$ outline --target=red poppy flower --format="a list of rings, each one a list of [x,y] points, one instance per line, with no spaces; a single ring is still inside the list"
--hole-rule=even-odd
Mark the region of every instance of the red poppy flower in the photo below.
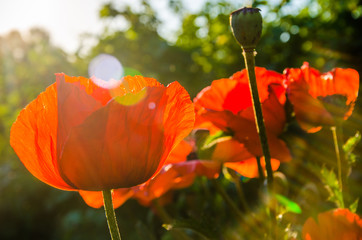
[[[195,128],[201,128],[206,126],[209,130],[211,124],[211,132],[216,132],[215,128],[232,134],[234,139],[240,143],[230,142],[226,142],[220,147],[225,151],[232,151],[237,153],[237,157],[227,158],[222,154],[218,155],[226,162],[239,162],[240,166],[236,167],[232,164],[235,170],[241,169],[241,165],[247,166],[248,162],[258,168],[255,157],[260,157],[263,155],[255,123],[251,97],[246,70],[234,74],[231,78],[217,80],[212,82],[211,86],[207,87],[200,92],[194,100],[196,114],[197,114]],[[273,169],[277,169],[279,165],[279,161],[289,161],[291,157],[288,149],[283,141],[278,137],[282,132],[284,128],[286,119],[284,110],[285,96],[285,89],[283,85],[283,76],[275,72],[267,70],[264,68],[255,67],[257,83],[261,102],[271,155],[273,159]],[[253,171],[248,174],[241,171],[245,176],[256,177],[258,173]],[[218,154],[214,153],[215,159]],[[237,148],[234,150],[229,150],[233,148]]]
[[[164,87],[154,79],[141,77],[125,77],[120,85],[113,89],[107,89],[96,85],[89,79],[81,77],[70,77],[63,74],[57,74],[56,83],[50,86],[25,108],[19,115],[11,130],[10,142],[20,159],[29,171],[40,180],[54,187],[65,190],[83,190],[96,191],[134,186],[145,182],[159,171],[170,152],[192,129],[194,122],[194,115],[192,103],[186,90],[176,82]]]
[[[216,178],[220,170],[220,163],[209,161],[200,161],[196,160],[190,161],[186,161],[187,155],[191,152],[192,148],[186,141],[182,141],[170,154],[160,172],[156,176],[145,183],[134,187],[113,190],[113,194],[114,208],[121,206],[124,202],[130,198],[135,198],[142,204],[146,206],[151,204],[152,200],[162,197],[172,189],[179,189],[188,187],[193,183],[196,176],[205,176],[209,178]],[[90,206],[96,208],[103,206],[102,192],[80,191],[80,193],[85,202]]]
[[[347,209],[337,209],[318,214],[318,223],[312,218],[308,218],[303,227],[302,234],[304,240],[362,240],[362,219],[356,214],[352,213]]]
[[[358,95],[359,83],[359,77],[358,72],[353,69],[346,69],[336,68],[329,72],[321,74],[318,70],[311,68],[306,61],[300,69],[289,68],[284,70],[285,79],[285,83],[287,87],[289,101],[293,104],[296,118],[301,127],[308,132],[315,132],[320,130],[322,126],[335,126],[336,122],[348,118],[352,113],[356,99]]]

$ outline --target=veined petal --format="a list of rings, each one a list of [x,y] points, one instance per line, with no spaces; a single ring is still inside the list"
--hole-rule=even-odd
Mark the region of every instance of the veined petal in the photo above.
[[[59,174],[57,159],[57,125],[58,121],[56,84],[52,84],[23,110],[20,113],[17,119],[11,128],[10,137],[10,143],[24,165],[36,178],[56,188],[67,190],[74,190],[74,188],[66,183]]]
[[[162,166],[171,151],[191,130],[193,126],[193,107],[186,91],[177,83],[167,88],[163,87],[148,87],[146,97],[135,105],[127,106],[120,104],[115,100],[110,101],[106,106],[101,108],[88,117],[81,125],[73,128],[65,145],[59,164],[63,178],[70,184],[80,189],[87,190],[93,190],[113,189],[130,187],[143,183],[153,176]]]
[[[66,143],[59,165],[64,178],[79,189],[88,190],[98,190],[124,188],[134,186],[142,183],[148,180],[156,171],[159,165],[163,163],[162,157],[165,153],[166,149],[171,147],[165,145],[164,129],[162,120],[165,111],[166,103],[163,97],[166,91],[166,87],[155,87],[147,89],[147,96],[140,102],[131,106],[125,106],[113,100],[104,107],[95,112],[85,120],[83,124],[73,128],[71,133]],[[149,103],[155,104],[155,109],[149,108]]]
[[[166,104],[164,113],[163,118],[164,131],[165,145],[168,151],[163,157],[165,159],[167,158],[170,151],[172,150],[190,133],[194,126],[195,118],[194,107],[192,102],[187,91],[177,82],[173,82],[167,86],[165,95],[167,104]],[[162,167],[160,164],[158,171]]]
[[[102,103],[89,94],[93,94],[100,88],[95,85],[88,79],[81,77],[69,77],[64,74],[56,74],[57,100],[58,123],[57,134],[57,158],[61,158],[63,149],[72,128],[82,123],[90,115],[97,110],[102,107]],[[100,90],[103,94],[105,92]]]

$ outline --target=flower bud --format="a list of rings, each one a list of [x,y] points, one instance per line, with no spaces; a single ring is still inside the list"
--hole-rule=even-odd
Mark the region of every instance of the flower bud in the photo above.
[[[256,8],[249,8],[245,7],[235,11],[230,14],[230,23],[233,34],[236,39],[243,49],[255,49],[257,44],[260,39],[261,34],[262,30],[262,17],[260,13],[260,9]]]

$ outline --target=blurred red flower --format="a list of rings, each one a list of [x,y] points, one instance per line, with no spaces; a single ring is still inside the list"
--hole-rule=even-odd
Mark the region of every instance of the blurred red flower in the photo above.
[[[170,154],[160,172],[156,176],[145,183],[131,188],[115,189],[113,191],[114,208],[117,208],[130,198],[136,198],[142,205],[149,206],[154,199],[168,200],[170,199],[164,198],[166,193],[173,189],[179,189],[188,187],[192,185],[196,176],[205,176],[209,178],[217,178],[220,171],[220,164],[212,161],[200,161],[198,160],[186,161],[187,155],[191,152],[192,148],[186,141],[182,141]],[[80,191],[80,193],[86,203],[90,206],[96,208],[103,206],[102,192],[92,191]]]
[[[351,212],[347,209],[336,209],[325,212],[318,214],[318,223],[312,218],[308,218],[303,227],[302,234],[304,240],[362,240],[362,219],[358,215]]]
[[[22,162],[31,173],[40,180],[54,187],[65,190],[80,190],[97,191],[135,186],[144,183],[155,175],[161,168],[170,152],[192,129],[194,122],[194,111],[192,103],[186,90],[176,82],[164,87],[154,79],[139,76],[133,77],[125,77],[120,85],[113,89],[103,88],[95,84],[89,79],[81,77],[70,77],[63,74],[56,74],[56,82],[50,86],[25,108],[20,113],[11,130],[10,143]]]
[[[284,70],[285,81],[288,97],[294,108],[296,119],[302,128],[309,132],[317,132],[324,126],[335,126],[336,122],[348,118],[352,113],[358,93],[359,85],[359,76],[357,71],[353,69],[346,69],[336,68],[329,72],[321,74],[318,70],[310,67],[306,61],[301,68],[288,68]]]
[[[212,134],[219,130],[230,133],[237,142],[228,140],[218,146],[214,153],[213,158],[226,162],[225,165],[236,170],[241,174],[248,177],[258,177],[256,157],[262,157],[263,155],[255,123],[251,97],[246,70],[234,74],[231,78],[216,80],[212,82],[211,86],[207,87],[200,92],[194,100],[196,115],[196,119],[195,128],[208,128]],[[255,68],[260,100],[261,100],[264,118],[272,160],[272,166],[275,171],[279,166],[279,161],[285,162],[291,159],[290,153],[286,145],[279,137],[283,130],[286,122],[284,109],[285,97],[285,89],[283,85],[283,76],[273,71],[269,71],[264,68],[257,67]],[[225,154],[225,152],[233,153],[231,155]]]

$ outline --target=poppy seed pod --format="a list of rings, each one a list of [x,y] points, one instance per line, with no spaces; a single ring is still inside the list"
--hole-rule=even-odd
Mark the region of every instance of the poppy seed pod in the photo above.
[[[230,14],[230,23],[233,34],[237,41],[243,49],[255,49],[257,44],[260,39],[262,30],[262,17],[260,13],[260,9],[256,8],[249,8],[245,7],[235,11]]]

